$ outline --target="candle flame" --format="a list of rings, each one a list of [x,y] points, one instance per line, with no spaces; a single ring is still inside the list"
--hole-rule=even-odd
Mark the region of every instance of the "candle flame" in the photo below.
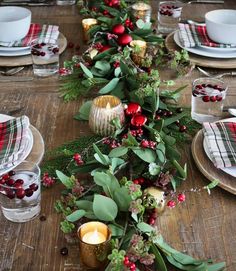
[[[106,109],[111,109],[111,106],[109,101],[106,106]]]

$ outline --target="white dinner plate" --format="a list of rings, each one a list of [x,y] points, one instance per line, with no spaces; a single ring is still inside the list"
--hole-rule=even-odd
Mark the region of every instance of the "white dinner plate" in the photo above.
[[[20,56],[29,55],[30,53],[30,51],[29,47],[28,49],[21,50],[9,51],[2,51],[0,47],[0,56],[12,56],[12,57],[16,56]]]
[[[230,175],[234,177],[236,177],[236,166],[228,168],[221,168],[221,170]],[[203,147],[206,154],[211,161],[212,161],[211,155],[209,150],[207,146],[205,137],[204,136],[203,143]],[[220,120],[224,122],[228,121],[232,122],[236,122],[236,118],[227,118],[229,119]]]
[[[236,50],[233,52],[223,52],[207,50],[203,48],[190,48],[184,47],[181,43],[179,36],[179,31],[177,30],[174,34],[174,40],[177,45],[183,49],[187,50],[187,51],[197,55],[209,57],[214,58],[221,58],[223,59],[236,58]]]
[[[31,48],[29,46],[23,47],[10,47],[0,46],[0,51],[7,51],[5,52],[18,51],[25,50]]]
[[[2,175],[12,170],[18,165],[25,160],[30,153],[32,149],[33,145],[33,135],[31,130],[29,129],[28,128],[27,135],[27,139],[26,148],[24,152],[23,153],[19,155],[19,159],[16,162],[15,161],[13,166],[7,167],[2,170],[0,170],[0,175]],[[9,120],[12,119],[13,119],[13,117],[8,115],[0,114],[0,122],[4,122]]]
[[[206,50],[209,50],[215,52],[222,52],[220,53],[224,52],[222,53],[227,52],[236,52],[236,47],[223,48],[219,47],[213,47],[201,45],[199,45],[195,48]]]

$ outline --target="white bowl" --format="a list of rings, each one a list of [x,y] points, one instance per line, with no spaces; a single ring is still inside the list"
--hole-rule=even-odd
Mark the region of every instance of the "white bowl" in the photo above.
[[[232,44],[236,44],[236,10],[224,9],[220,9],[218,10],[214,10],[209,12],[205,14],[205,19],[207,32],[209,37],[214,41],[219,43]]]
[[[21,7],[12,6],[10,7],[0,7],[0,41],[7,42],[9,42],[22,39],[26,36],[29,30],[31,21],[31,11],[25,8]]]

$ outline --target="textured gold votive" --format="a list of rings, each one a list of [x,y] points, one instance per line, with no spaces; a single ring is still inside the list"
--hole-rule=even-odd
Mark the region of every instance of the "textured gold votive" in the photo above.
[[[111,251],[111,232],[107,225],[103,223],[96,221],[92,221],[94,222],[89,222],[82,225],[78,230],[79,246],[79,250],[80,260],[84,267],[88,269],[104,270],[107,263],[107,257]]]
[[[121,102],[120,99],[114,96],[110,95],[103,95],[105,96],[100,96],[94,99],[91,108],[89,118],[89,125],[92,131],[96,134],[98,134],[102,136],[108,136],[112,134],[115,130],[115,126],[111,124],[112,120],[118,117],[122,125],[124,122],[125,117],[124,114],[124,110]]]
[[[145,56],[147,47],[147,43],[145,41],[139,40],[134,40],[130,42],[130,46],[134,49],[131,55],[133,61],[138,65],[140,65],[142,61],[142,60]]]
[[[88,19],[83,19],[82,21],[83,33],[84,41],[88,41],[90,38],[89,33],[88,35],[88,31],[90,28],[98,23],[96,19],[92,18],[86,18]]]
[[[131,8],[132,8],[132,12],[135,17],[139,19],[141,19],[145,22],[150,22],[151,18],[151,6],[143,2],[139,2],[134,4],[133,4]]]

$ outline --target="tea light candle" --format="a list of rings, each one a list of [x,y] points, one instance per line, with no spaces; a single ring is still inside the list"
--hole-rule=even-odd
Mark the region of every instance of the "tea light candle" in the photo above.
[[[104,271],[107,263],[107,257],[110,253],[111,249],[111,241],[110,243],[111,236],[111,232],[107,225],[103,223],[97,221],[94,221],[83,224],[78,230],[79,246],[79,252],[81,263],[87,268],[103,268]]]
[[[145,22],[150,22],[151,18],[151,6],[143,2],[139,2],[134,4],[133,4],[131,8],[132,8],[132,12],[134,16],[138,18],[143,20]]]
[[[92,18],[85,18],[87,19],[83,19],[82,22],[83,31],[84,37],[84,41],[88,41],[89,40],[89,36],[88,31],[91,27],[97,24],[99,22],[96,19]]]
[[[147,47],[147,43],[145,41],[139,40],[133,40],[132,42],[131,40],[130,46],[135,49],[133,51],[131,55],[131,56],[134,62],[138,65],[140,65],[142,60],[145,56]]]
[[[89,119],[89,125],[92,131],[97,134],[104,136],[108,136],[112,134],[115,130],[115,128],[111,123],[112,120],[118,117],[122,125],[124,122],[125,117],[124,114],[124,110],[121,102],[120,99],[114,96],[110,95],[103,95],[105,96],[100,96],[96,98],[93,100],[90,112]]]

